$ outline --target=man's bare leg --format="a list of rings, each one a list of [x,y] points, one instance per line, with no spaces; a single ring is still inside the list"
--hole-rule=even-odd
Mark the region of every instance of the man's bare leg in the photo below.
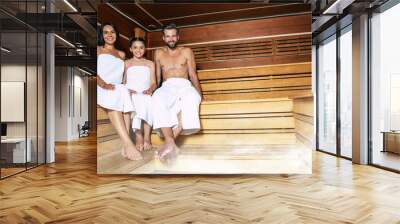
[[[136,147],[139,151],[143,151],[143,147],[144,143],[143,136],[140,129],[136,129],[135,134],[135,143]]]
[[[151,126],[145,122],[144,122],[143,126],[144,132],[144,150],[150,150],[152,149],[151,138]]]
[[[128,136],[130,136],[130,129],[131,113],[123,113],[123,117],[125,125],[126,131],[127,129]],[[127,157],[124,146],[121,150],[121,154],[123,157]]]
[[[177,126],[174,130],[173,128],[173,136],[175,140],[178,136],[179,136],[182,131],[182,125],[181,112],[179,112],[178,115],[178,128]]]
[[[111,122],[116,130],[122,141],[123,145],[123,149],[125,153],[127,158],[131,160],[138,160],[142,159],[142,158],[141,154],[137,151],[131,140],[126,128],[122,113],[118,111],[108,111],[108,116]]]
[[[167,155],[173,153],[177,154],[179,152],[179,148],[176,146],[173,134],[172,128],[168,127],[164,128],[161,128],[162,134],[164,135],[165,141],[164,145],[162,145],[156,153],[156,157],[160,158],[158,159],[162,159]]]

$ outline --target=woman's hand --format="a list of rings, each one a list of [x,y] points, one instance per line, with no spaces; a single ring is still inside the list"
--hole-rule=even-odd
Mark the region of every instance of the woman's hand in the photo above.
[[[102,79],[101,79],[99,75],[97,75],[97,85],[104,89],[110,90],[114,90],[115,89],[115,85],[114,84],[110,84],[106,82]]]
[[[104,83],[103,84],[99,86],[102,88],[108,90],[114,90],[115,89],[115,85],[114,84]]]

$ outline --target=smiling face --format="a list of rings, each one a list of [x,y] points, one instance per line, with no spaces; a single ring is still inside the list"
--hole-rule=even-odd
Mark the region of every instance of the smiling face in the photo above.
[[[105,27],[104,25],[103,32],[103,36],[105,44],[112,45],[115,43],[116,39],[116,32],[112,26],[108,25],[106,25]]]
[[[164,32],[163,39],[166,44],[170,49],[174,49],[176,47],[179,40],[179,36],[176,29],[165,29]]]
[[[142,58],[145,52],[145,47],[143,42],[141,41],[135,41],[133,42],[132,43],[132,44],[130,48],[130,50],[135,58]]]

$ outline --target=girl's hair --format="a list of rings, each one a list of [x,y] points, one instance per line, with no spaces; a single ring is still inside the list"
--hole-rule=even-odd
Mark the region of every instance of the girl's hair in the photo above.
[[[116,42],[117,42],[119,37],[119,33],[118,30],[117,30],[115,25],[111,23],[103,23],[100,28],[101,29],[98,29],[97,33],[98,37],[97,39],[98,41],[97,45],[100,46],[104,46],[105,42],[104,40],[103,31],[105,26],[111,26],[114,30],[116,34]]]
[[[145,40],[143,38],[139,37],[133,37],[135,38],[131,38],[129,41],[129,46],[132,47],[132,44],[137,41],[142,42],[145,47],[146,45]]]

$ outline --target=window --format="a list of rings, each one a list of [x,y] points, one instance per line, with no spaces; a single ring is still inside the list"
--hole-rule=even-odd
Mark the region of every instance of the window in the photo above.
[[[318,113],[318,149],[324,151],[332,153],[336,153],[336,34],[319,45],[318,50]]]
[[[400,155],[392,152],[395,150],[388,150],[387,146],[392,145],[394,149],[400,148],[400,133],[391,133],[391,131],[400,130],[400,61],[399,59],[400,45],[399,41],[400,37],[400,32],[397,27],[400,20],[400,3],[381,13],[374,14],[371,20],[371,61],[371,97],[370,101],[371,107],[371,122],[372,152],[371,157],[373,164],[393,169],[400,170]],[[391,135],[390,139],[383,137]]]
[[[341,31],[341,35],[339,40],[340,48],[340,113],[340,144],[341,142],[340,150],[340,154],[345,157],[352,158],[352,34],[351,25]]]

